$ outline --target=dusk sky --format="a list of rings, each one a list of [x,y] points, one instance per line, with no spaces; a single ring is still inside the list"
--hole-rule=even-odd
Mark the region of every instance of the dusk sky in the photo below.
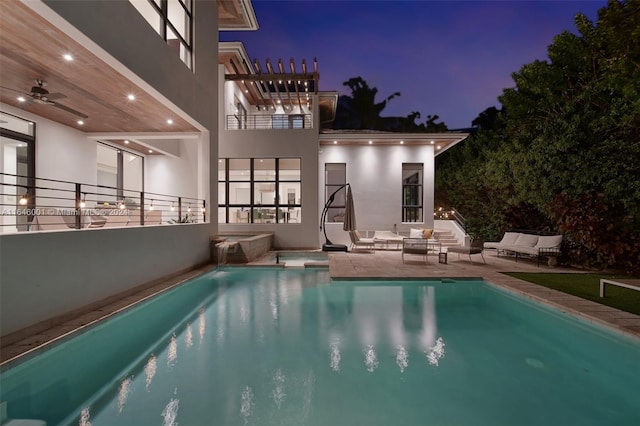
[[[302,58],[310,66],[317,57],[320,76],[319,87],[320,91],[337,91],[341,94],[350,94],[343,82],[360,75],[370,86],[378,89],[378,102],[395,92],[401,92],[401,96],[393,99],[382,112],[382,116],[406,116],[415,110],[422,114],[418,122],[425,122],[427,115],[437,114],[450,129],[466,127],[486,108],[499,105],[497,98],[505,88],[514,86],[511,74],[537,59],[546,60],[547,47],[564,29],[575,33],[574,15],[580,11],[595,22],[598,9],[607,5],[605,0],[581,1],[388,1],[292,1],[252,0],[259,26],[257,31],[220,33],[220,41],[242,41],[251,60],[258,59],[263,68],[267,57],[275,64],[281,57],[287,65],[292,57],[299,71]]]

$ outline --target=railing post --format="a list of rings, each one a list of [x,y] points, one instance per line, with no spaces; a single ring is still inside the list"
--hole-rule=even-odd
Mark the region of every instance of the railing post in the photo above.
[[[178,197],[178,223],[181,223],[182,221],[182,198],[180,197]]]
[[[202,204],[203,214],[203,222],[206,222],[206,200],[203,200]]]
[[[140,225],[143,226],[144,224],[144,201],[145,203],[144,191],[141,191],[140,194]]]
[[[76,211],[75,220],[75,229],[82,229],[82,211],[81,204],[82,200],[81,187],[81,183],[75,183],[75,213]]]

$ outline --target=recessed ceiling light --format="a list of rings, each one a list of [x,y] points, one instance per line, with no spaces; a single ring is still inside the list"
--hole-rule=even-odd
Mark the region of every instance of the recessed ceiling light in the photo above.
[[[71,54],[67,53],[63,55],[63,59],[66,61],[73,61],[73,56]]]
[[[334,140],[333,143],[336,144],[338,143],[337,140]]]
[[[128,140],[124,140],[124,144],[129,144],[129,141]]]
[[[152,154],[150,153],[153,153],[153,150],[150,149],[149,148],[148,153]]]
[[[371,139],[368,143],[371,144],[372,144],[372,143]]]
[[[439,146],[438,144],[437,149],[440,150],[441,148],[440,144]]]
[[[432,140],[429,142],[432,144],[434,144],[434,141]]]
[[[77,123],[79,125],[84,125],[84,121],[82,120],[78,120]]]
[[[402,140],[401,139],[400,144],[404,144],[404,141]]]
[[[17,99],[19,102],[25,102],[26,100],[27,99],[23,96],[18,96]]]
[[[171,124],[169,125],[173,124],[173,120],[171,119],[167,119],[167,124]]]
[[[128,93],[127,98],[129,101],[134,101],[136,98],[134,94],[129,94]]]

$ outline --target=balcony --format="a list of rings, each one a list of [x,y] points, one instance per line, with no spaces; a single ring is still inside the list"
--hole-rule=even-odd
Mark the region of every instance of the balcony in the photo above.
[[[266,129],[270,130],[287,129],[312,129],[313,125],[312,114],[264,114],[260,115],[226,115],[226,130],[248,130]]]
[[[206,223],[205,210],[205,201],[200,199],[130,190],[102,185],[93,185],[59,180],[36,178],[10,174],[0,173],[0,193],[1,197],[0,234],[35,231],[85,229],[187,223]]]

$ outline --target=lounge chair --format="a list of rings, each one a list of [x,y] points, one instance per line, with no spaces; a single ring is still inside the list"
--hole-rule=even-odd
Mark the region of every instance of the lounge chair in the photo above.
[[[386,249],[391,244],[396,244],[396,249],[400,249],[400,246],[403,242],[404,237],[390,231],[378,231],[376,230],[373,238],[376,243],[384,244]]]
[[[458,259],[460,258],[460,254],[465,254],[469,255],[470,262],[473,262],[471,256],[473,254],[480,254],[484,263],[486,264],[483,254],[484,241],[479,239],[474,239],[469,246],[452,246],[447,248],[447,253],[458,253]]]
[[[360,247],[364,247],[372,250],[375,249],[375,242],[374,238],[362,238],[360,232],[356,230],[357,231],[349,231],[351,241],[351,245],[350,250],[352,251]]]

